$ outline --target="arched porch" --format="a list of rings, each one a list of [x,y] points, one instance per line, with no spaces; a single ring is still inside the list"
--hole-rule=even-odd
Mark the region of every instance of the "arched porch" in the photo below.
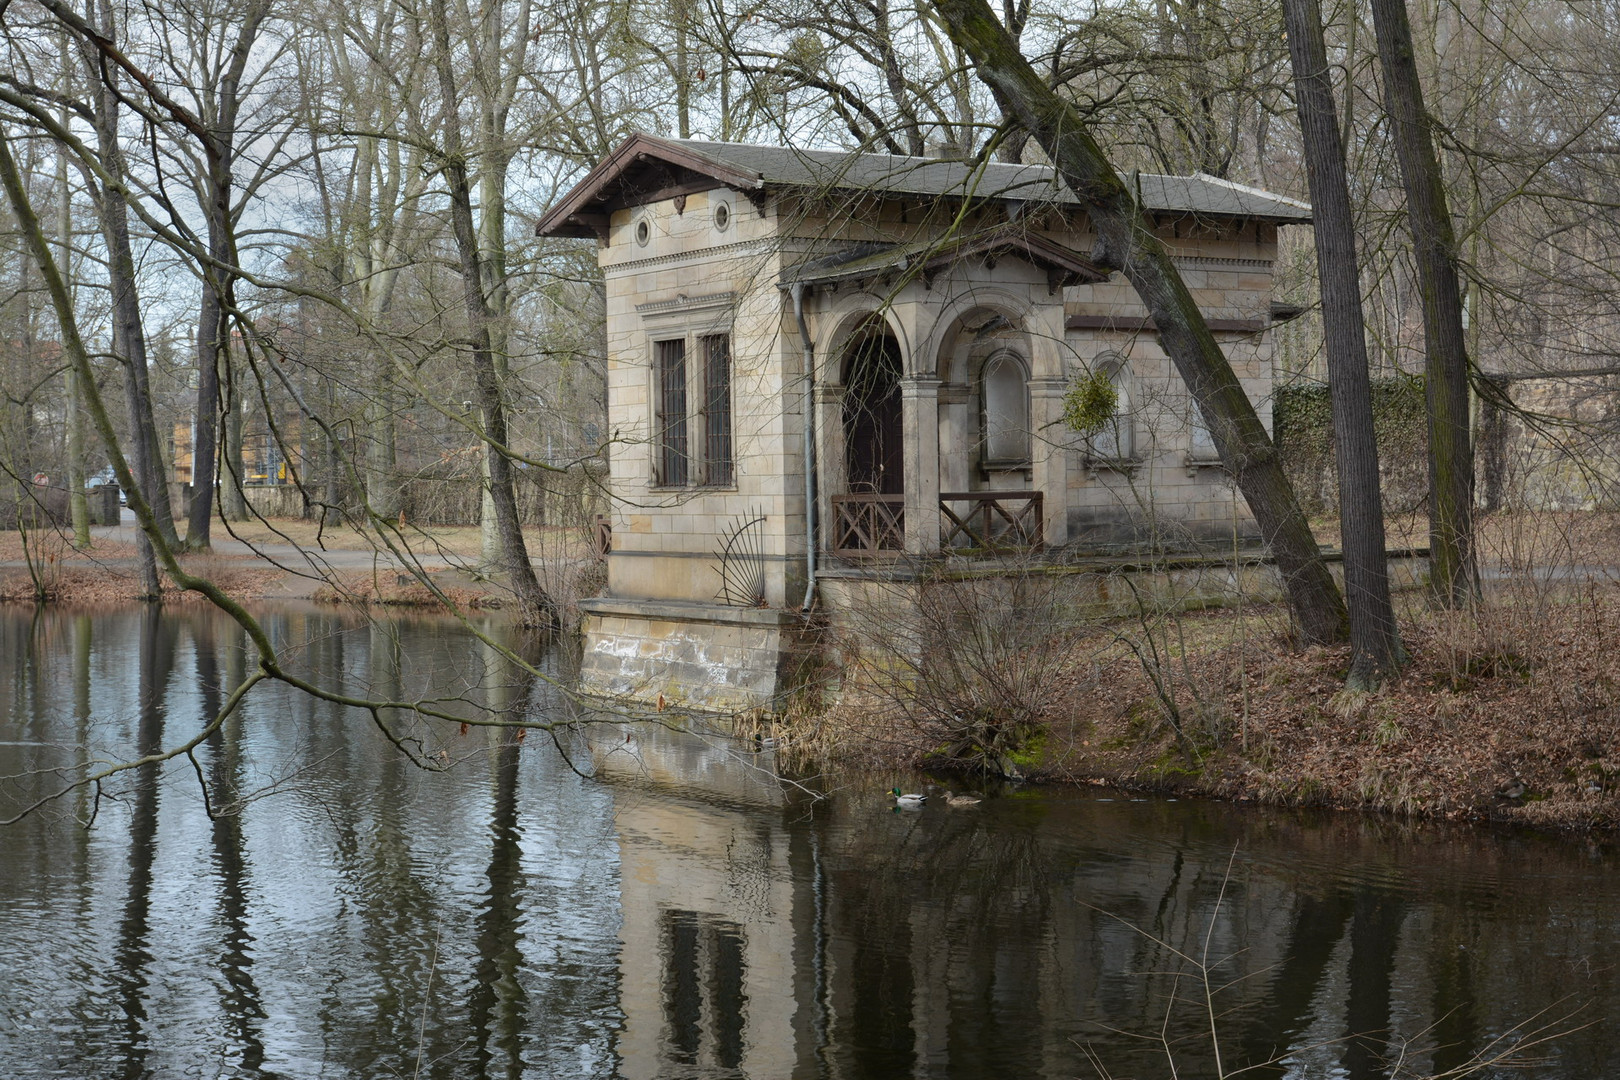
[[[865,560],[913,556],[1001,554],[1030,551],[1066,542],[1068,451],[1054,434],[1065,388],[1061,293],[1040,280],[1038,289],[968,288],[947,291],[937,279],[928,286],[914,283],[893,292],[883,305],[849,297],[822,314],[825,346],[819,357],[816,413],[822,549],[838,557]]]

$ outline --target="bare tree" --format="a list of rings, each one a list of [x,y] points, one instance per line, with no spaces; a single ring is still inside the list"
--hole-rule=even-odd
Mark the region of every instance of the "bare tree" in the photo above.
[[[521,617],[528,625],[554,630],[561,624],[554,604],[540,585],[528,555],[515,501],[507,406],[492,343],[491,324],[494,318],[484,291],[485,282],[462,140],[457,92],[444,0],[430,0],[429,15],[444,118],[441,167],[447,183],[452,227],[459,258],[471,346],[471,355],[483,431],[490,492],[501,541],[504,568],[518,597]]]
[[[1283,0],[1311,193],[1338,474],[1352,661],[1346,684],[1353,689],[1370,690],[1398,673],[1405,660],[1390,596],[1378,458],[1362,313],[1353,219],[1318,0]]]
[[[1474,475],[1468,363],[1454,230],[1420,84],[1404,0],[1374,0],[1371,6],[1384,80],[1384,101],[1399,159],[1421,299],[1425,345],[1425,391],[1428,405],[1430,558],[1431,594],[1442,607],[1466,605],[1477,594],[1477,571],[1473,550],[1473,501]]]
[[[1121,270],[1137,291],[1158,328],[1159,338],[1197,403],[1224,462],[1248,502],[1281,570],[1301,639],[1314,643],[1340,640],[1347,631],[1345,607],[1267,433],[1164,247],[1129,188],[1121,181],[1073,107],[1052,91],[1032,68],[984,0],[935,0],[934,7],[1003,108],[1034,136],[1069,187],[1086,206],[1096,233],[1095,264]]]
[[[241,259],[232,242],[235,235],[234,220],[239,211],[233,200],[238,131],[247,65],[271,6],[267,0],[248,0],[225,49],[212,48],[216,24],[229,36],[229,28],[216,12],[206,12],[195,32],[200,39],[198,80],[199,116],[206,126],[202,147],[204,160],[198,177],[199,199],[206,224],[209,261],[203,268],[202,296],[197,331],[197,391],[194,418],[192,488],[186,543],[193,549],[208,548],[217,474],[216,463],[221,367],[230,363],[230,308],[235,307],[233,269]],[[242,484],[239,432],[228,472],[232,487]]]

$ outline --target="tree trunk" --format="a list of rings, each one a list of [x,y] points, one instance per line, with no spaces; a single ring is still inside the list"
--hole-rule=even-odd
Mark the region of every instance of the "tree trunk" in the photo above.
[[[1389,590],[1379,471],[1354,230],[1343,149],[1338,129],[1318,0],[1283,0],[1312,204],[1337,470],[1352,658],[1346,686],[1369,691],[1396,675],[1405,662]]]
[[[130,491],[130,502],[142,524],[137,536],[138,565],[143,599],[158,600],[161,595],[152,537],[160,534],[152,508],[146,500],[129,461],[124,456],[110,418],[95,389],[93,374],[66,285],[53,258],[38,219],[33,210],[3,128],[0,126],[0,180],[15,214],[18,230],[39,271],[57,316],[63,350],[84,389],[91,417],[96,426],[120,484]]]
[[[1412,234],[1425,333],[1425,378],[1429,448],[1430,578],[1432,599],[1441,607],[1460,607],[1472,601],[1479,592],[1472,523],[1474,476],[1469,393],[1469,364],[1464,333],[1454,231],[1423,98],[1404,0],[1373,0],[1371,7],[1384,83],[1384,103],[1399,161],[1407,202],[1407,220]]]
[[[89,511],[85,490],[84,418],[80,399],[81,395],[76,369],[70,365],[65,372],[67,478],[74,546],[82,550],[91,546]],[[68,184],[67,151],[59,146],[57,154],[57,183],[58,187],[57,228],[62,269],[68,281],[72,280],[72,233],[71,200]],[[64,128],[68,126],[65,108],[60,119]]]
[[[107,249],[107,272],[111,291],[114,351],[126,367],[126,384],[134,453],[134,473],[152,510],[155,525],[166,544],[178,546],[166,475],[163,471],[149,385],[146,346],[133,252],[129,236],[127,208],[120,193],[102,188],[97,202]],[[126,171],[118,131],[119,93],[113,83],[112,67],[101,69],[93,58],[86,58],[93,76],[102,75],[94,124],[98,141],[98,153],[108,174],[121,181]],[[115,39],[112,12],[104,0],[100,7],[100,31],[107,39]]]
[[[387,359],[380,359],[374,370],[376,380],[373,384],[367,409],[366,498],[371,512],[378,517],[392,521],[400,516],[403,509],[401,485],[397,466],[396,413],[398,394],[393,367]]]
[[[224,458],[219,484],[221,516],[228,521],[239,522],[248,520],[248,512],[243,487],[245,469],[242,394],[240,388],[236,386],[233,371],[227,366],[228,389],[223,406],[224,438],[223,442]]]
[[[489,489],[502,542],[504,566],[518,599],[520,620],[528,625],[554,631],[560,624],[555,605],[541,587],[530,560],[518,518],[510,459],[506,456],[509,433],[503,391],[491,343],[491,314],[484,292],[483,275],[457,109],[453,108],[457,95],[443,0],[433,0],[429,7],[441,93],[447,106],[445,113],[443,174],[447,183],[452,226],[458,252],[472,348],[473,371],[485,440],[485,454],[489,475]]]
[[[1160,341],[1196,401],[1224,462],[1251,508],[1281,572],[1301,639],[1309,644],[1341,641],[1347,630],[1346,609],[1266,431],[1150,222],[1106,159],[1076,110],[1044,84],[983,0],[933,0],[953,39],[967,54],[1005,112],[1019,121],[1038,141],[1070,189],[1086,204],[1098,240],[1092,261],[1121,270],[1136,289],[1157,326]]]
[[[217,476],[218,417],[220,410],[220,364],[229,362],[229,308],[234,302],[233,276],[226,268],[236,265],[232,203],[234,144],[239,111],[241,80],[269,4],[262,0],[247,9],[218,87],[209,127],[203,209],[207,223],[209,255],[213,265],[204,266],[203,291],[198,327],[198,375],[193,452],[193,491],[189,512],[187,544],[194,551],[209,547],[210,527]]]
[[[206,269],[204,276],[197,336],[197,389],[194,419],[192,494],[189,507],[187,545],[192,550],[204,550],[210,546],[210,528],[215,489],[220,396],[219,363],[225,356],[224,341],[228,331],[216,270]],[[211,212],[208,230],[210,253],[219,251],[216,226]]]

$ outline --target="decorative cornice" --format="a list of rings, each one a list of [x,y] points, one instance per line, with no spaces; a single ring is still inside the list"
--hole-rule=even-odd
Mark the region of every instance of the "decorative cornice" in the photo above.
[[[644,317],[688,312],[716,308],[729,308],[735,305],[737,294],[734,290],[725,292],[692,296],[680,293],[673,299],[649,302],[636,305],[635,311]]]
[[[1173,262],[1178,268],[1195,269],[1240,270],[1259,270],[1268,272],[1273,268],[1274,260],[1266,259],[1236,258],[1200,256],[1173,257]]]
[[[719,256],[737,255],[754,252],[765,254],[798,254],[812,246],[802,242],[796,245],[793,238],[761,237],[718,246],[694,248],[678,252],[615,263],[606,269],[610,276],[625,271],[633,271],[654,266],[669,266],[685,262],[699,261]],[[1177,268],[1238,271],[1249,270],[1270,272],[1275,260],[1262,259],[1201,256],[1179,256],[1172,259]]]
[[[624,271],[638,270],[652,266],[668,266],[686,262],[696,262],[719,256],[742,254],[756,248],[767,254],[780,247],[779,242],[771,238],[759,238],[723,245],[695,248],[673,253],[616,263],[605,269],[607,276],[614,276]]]

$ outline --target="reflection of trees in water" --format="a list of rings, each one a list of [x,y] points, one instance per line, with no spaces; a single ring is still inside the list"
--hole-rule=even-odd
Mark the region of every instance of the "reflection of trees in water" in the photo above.
[[[526,888],[518,823],[520,747],[516,729],[502,729],[488,757],[492,796],[487,884],[478,913],[476,935],[477,959],[469,1005],[473,1059],[479,1076],[518,1076],[523,1072],[522,1043],[528,998],[519,975],[523,966],[520,898]],[[499,709],[507,704],[504,691],[517,688],[503,678],[488,704]],[[493,650],[484,645],[479,651],[487,667],[502,667]]]
[[[1112,844],[1093,847],[1074,835],[1110,827],[1102,820],[1016,820],[934,808],[827,834],[830,905],[834,1050],[857,1076],[920,1069],[919,1053],[936,1054],[965,1075],[996,1075],[1074,1059],[1072,1040],[1096,1043],[1101,1061],[1116,1074],[1162,1075],[1170,1051],[1183,1075],[1213,1075],[1214,1056],[1198,961],[1209,960],[1223,1065],[1257,1076],[1295,1075],[1301,1066],[1362,1080],[1387,1076],[1393,1054],[1404,1053],[1412,1076],[1457,1069],[1475,1060],[1487,1041],[1532,1018],[1526,984],[1553,1001],[1572,985],[1563,960],[1479,930],[1492,910],[1512,924],[1519,903],[1498,894],[1446,895],[1450,862],[1468,862],[1466,848],[1432,864],[1373,850],[1369,862],[1341,826],[1307,830],[1304,865],[1288,867],[1286,834],[1266,857],[1284,860],[1263,870],[1239,857],[1231,873],[1207,830],[1154,829],[1147,803],[1129,832],[1152,838],[1156,853],[1128,857]],[[1288,1069],[1275,1061],[1291,1052]]]
[[[28,971],[16,988],[40,997],[6,1007],[79,1018],[80,1034],[58,1046],[13,1024],[0,1031],[0,1073],[137,1077],[172,1071],[265,1075],[267,1060],[300,1075],[319,1063],[330,1076],[410,1075],[420,1045],[424,1076],[611,1073],[616,994],[612,913],[597,914],[590,902],[613,895],[606,795],[592,792],[531,737],[520,756],[513,732],[437,725],[455,753],[447,775],[426,775],[343,707],[264,682],[195,754],[214,819],[206,818],[190,760],[141,767],[75,794],[0,834],[0,905],[51,887],[52,915],[25,909],[20,933],[65,959],[61,972]],[[13,727],[0,742],[1,794],[13,804],[49,792],[89,758],[128,760],[196,730],[244,674],[240,628],[211,611],[150,609],[93,616],[16,612],[0,621],[0,641],[14,644],[0,687]],[[440,621],[402,620],[402,632],[376,631],[351,614],[286,610],[265,616],[268,630],[298,666],[329,685],[375,683],[410,695],[437,684],[467,704],[521,712],[530,705],[531,682]],[[67,819],[100,808],[101,819],[88,832]]]
[[[130,1077],[145,1076],[151,1047],[146,1006],[150,967],[154,960],[149,943],[158,826],[160,765],[149,764],[134,771],[128,844],[129,874],[123,914],[120,922],[112,976],[123,1019],[123,1031],[119,1039],[122,1075]],[[172,666],[177,627],[173,621],[164,619],[155,603],[142,608],[139,628],[136,754],[143,757],[160,752],[163,745],[165,693]]]
[[[1033,828],[988,829],[973,811],[932,814],[896,814],[877,827],[827,832],[832,950],[835,1052],[857,1076],[909,1075],[919,1067],[918,1052],[946,1056],[962,1075],[1002,1075],[1009,1062],[1027,1059],[1042,990],[1037,977],[1052,897],[1041,844]]]
[[[216,963],[221,976],[221,1017],[239,1056],[240,1068],[251,1075],[264,1076],[264,1051],[260,1024],[267,1016],[253,970],[253,936],[248,929],[248,870],[244,854],[240,799],[244,792],[242,764],[243,718],[238,709],[207,741],[211,762],[206,793],[213,816],[210,826],[215,871],[218,878],[218,913],[222,934],[221,950]],[[202,617],[189,623],[204,717],[217,716],[230,689],[242,682],[246,637],[238,625]],[[217,639],[216,629],[226,630],[223,646]],[[219,662],[222,649],[225,657],[223,674]]]

